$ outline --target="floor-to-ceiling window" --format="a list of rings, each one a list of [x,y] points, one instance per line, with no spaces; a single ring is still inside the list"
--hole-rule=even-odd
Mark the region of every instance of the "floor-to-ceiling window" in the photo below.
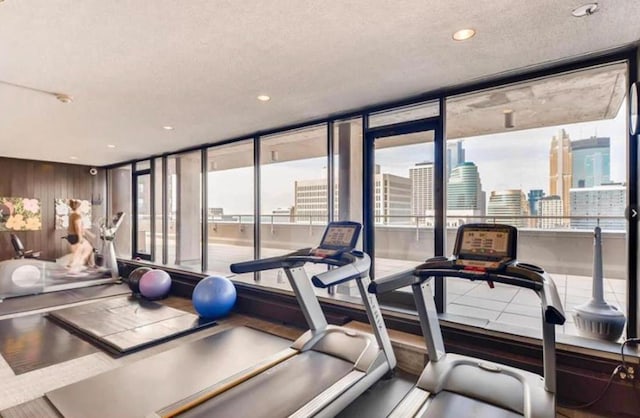
[[[207,224],[208,232],[207,253],[208,257],[207,268],[208,272],[227,275],[231,273],[229,267],[231,263],[254,259],[254,141],[250,139],[226,145],[210,148],[207,152]]]
[[[328,221],[328,193],[327,124],[322,124],[305,128],[262,137],[260,139],[260,189],[261,229],[260,256],[265,257],[284,253],[288,251],[318,245]],[[277,282],[287,281],[281,272],[272,271],[261,274],[262,280],[275,275]],[[310,266],[311,270],[326,267]]]
[[[627,156],[626,93],[627,63],[615,63],[447,98],[446,214],[449,238],[447,253],[451,253],[456,229],[459,225],[472,222],[506,223],[519,228],[518,256],[521,261],[539,265],[552,274],[567,312],[567,323],[563,329],[566,334],[577,334],[572,315],[575,307],[591,300],[594,227],[602,228],[605,300],[623,311],[626,307],[626,221],[625,217]],[[492,290],[487,285],[452,280],[447,287],[447,312],[482,320],[491,328],[506,331],[524,327],[541,330],[539,302],[534,292],[501,285]]]
[[[116,233],[114,244],[117,256],[125,258],[130,258],[132,254],[132,217],[135,216],[132,212],[132,169],[131,165],[124,165],[109,170],[108,178],[109,206],[108,215],[110,218],[104,221],[108,227],[111,223],[111,218],[119,212],[123,212],[125,216]]]
[[[167,156],[167,170],[166,174],[167,188],[167,204],[168,224],[167,237],[168,257],[167,264],[177,266],[194,271],[200,271],[202,260],[202,214],[201,151],[196,151]]]
[[[152,241],[153,249],[153,261],[160,264],[164,262],[163,244],[164,240],[164,222],[163,218],[164,208],[164,200],[165,200],[163,188],[164,175],[163,162],[163,158],[155,158],[153,161],[152,172],[154,195],[154,210],[152,222],[154,223],[154,240]]]
[[[149,159],[141,162],[136,162],[133,177],[133,191],[134,193],[133,202],[134,207],[133,228],[134,241],[133,252],[134,257],[142,259],[151,260],[152,246],[152,211],[153,207],[152,198],[153,194],[152,187],[152,182],[151,165]]]

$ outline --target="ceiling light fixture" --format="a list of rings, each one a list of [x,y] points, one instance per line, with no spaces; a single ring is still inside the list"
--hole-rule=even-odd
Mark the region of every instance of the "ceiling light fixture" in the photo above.
[[[503,111],[504,117],[504,126],[506,129],[510,129],[515,127],[514,120],[514,111],[510,109],[506,109]]]
[[[573,17],[582,17],[589,16],[593,14],[597,11],[598,11],[598,5],[597,1],[592,3],[588,3],[579,7],[575,8],[572,12]]]
[[[108,144],[107,147],[112,149],[117,147],[115,146],[117,145],[112,144]]]
[[[260,95],[256,97],[259,101],[266,102],[270,100],[271,99],[270,96],[266,95]]]
[[[462,41],[467,40],[475,36],[476,32],[474,29],[462,29],[455,32],[452,36],[453,39],[457,41]]]
[[[0,84],[2,84],[14,87],[28,90],[49,95],[55,97],[59,101],[63,103],[70,103],[74,100],[71,96],[64,93],[54,92],[40,89],[22,85],[0,80]]]
[[[163,126],[163,129],[169,131],[174,130],[174,127],[172,126],[170,126],[166,125],[168,126]]]
[[[72,160],[77,160],[78,158],[79,157],[73,156],[68,157]]]

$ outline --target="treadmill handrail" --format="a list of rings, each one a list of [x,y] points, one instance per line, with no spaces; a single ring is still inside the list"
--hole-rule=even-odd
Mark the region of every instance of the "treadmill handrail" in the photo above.
[[[317,287],[322,288],[326,288],[330,286],[337,285],[352,280],[368,277],[371,263],[370,257],[366,253],[360,252],[354,253],[342,253],[341,259],[351,261],[339,267],[325,272],[316,274],[312,276],[312,283]]]
[[[284,255],[236,263],[232,263],[230,266],[230,270],[234,273],[238,274],[275,269],[285,267],[296,267],[298,264],[301,265],[305,262],[298,257],[308,256],[312,248],[305,248]]]
[[[369,287],[369,291],[373,293],[381,293],[390,291],[429,280],[433,277],[453,277],[491,282],[497,282],[534,290],[540,298],[544,314],[544,318],[547,323],[561,325],[565,323],[565,314],[555,285],[549,274],[541,269],[527,264],[518,264],[515,260],[499,272],[468,270],[454,267],[455,259],[448,260],[438,259],[432,262],[428,261],[411,270],[406,271],[372,282]]]
[[[300,267],[306,263],[324,264],[341,267],[349,264],[353,262],[352,258],[355,257],[351,253],[345,252],[336,257],[332,257],[316,256],[311,253],[312,248],[305,248],[284,255],[243,262],[234,263],[230,265],[230,269],[233,273],[240,274],[282,268],[291,268]]]

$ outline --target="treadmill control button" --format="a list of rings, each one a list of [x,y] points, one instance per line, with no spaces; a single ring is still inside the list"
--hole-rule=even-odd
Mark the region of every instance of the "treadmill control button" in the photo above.
[[[492,372],[498,373],[502,371],[502,369],[496,365],[492,364],[484,363],[478,363],[478,367],[487,371]]]

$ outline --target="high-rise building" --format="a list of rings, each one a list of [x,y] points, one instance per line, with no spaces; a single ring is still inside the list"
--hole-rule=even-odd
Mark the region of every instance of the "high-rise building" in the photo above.
[[[602,185],[610,182],[610,138],[606,137],[593,137],[571,142],[572,176],[572,188],[592,187]]]
[[[465,162],[465,151],[462,145],[462,141],[450,141],[447,143],[446,156],[446,173],[447,179],[450,177],[452,170],[461,164]]]
[[[451,224],[450,226],[456,226],[468,222],[468,219],[484,216],[485,212],[485,193],[482,189],[481,181],[477,167],[473,162],[465,162],[456,166],[451,172],[447,185],[447,218],[453,217],[457,219],[455,225]]]
[[[562,216],[567,217],[571,215],[570,208],[570,202],[569,193],[572,183],[572,166],[571,143],[569,136],[565,130],[561,129],[558,134],[552,137],[550,149],[550,162],[549,195],[555,195],[560,196],[563,204],[563,211]]]
[[[609,183],[609,184],[591,187],[578,188],[574,188],[570,190],[572,215],[571,224],[571,228],[582,229],[592,229],[599,225],[602,229],[625,230],[626,226],[626,221],[624,217],[626,202],[626,185],[619,183]],[[617,217],[617,219],[605,218],[598,218],[599,216],[612,217]]]
[[[529,209],[530,213],[532,216],[536,216],[539,214],[538,211],[538,207],[537,203],[540,199],[544,197],[545,193],[542,189],[533,189],[528,192]]]
[[[374,199],[376,223],[391,224],[402,224],[413,223],[411,209],[411,198],[412,184],[409,178],[380,172],[380,167],[376,165],[375,184],[375,194]],[[295,195],[294,215],[296,222],[326,222],[328,218],[328,182],[326,177],[321,179],[299,180],[295,181]],[[337,213],[339,206],[339,185],[337,181],[334,187],[334,213]],[[327,175],[324,170],[322,175]]]
[[[527,216],[529,215],[529,209],[525,195],[520,188],[500,191],[492,191],[489,199],[487,211],[488,218],[494,216],[495,223],[502,223],[512,225],[521,228],[528,226]]]
[[[328,182],[326,177],[321,179],[301,180],[296,180],[294,184],[295,192],[294,214],[297,222],[301,222],[318,221],[318,222],[327,221],[328,217]],[[334,206],[337,210],[337,199],[334,199]],[[336,196],[338,192],[338,186],[336,183],[335,190]]]
[[[562,201],[560,197],[561,196],[553,195],[551,196],[542,197],[536,201],[536,208],[537,214],[540,218],[537,221],[537,227],[543,229],[565,228],[565,224],[562,217]]]
[[[380,173],[375,175],[375,222],[381,224],[404,224],[413,223],[411,206],[412,198],[412,180],[408,178],[386,173]]]
[[[424,216],[430,213],[433,213],[433,186],[434,166],[432,162],[422,162],[417,164],[409,169],[411,186],[411,214],[415,216]]]

